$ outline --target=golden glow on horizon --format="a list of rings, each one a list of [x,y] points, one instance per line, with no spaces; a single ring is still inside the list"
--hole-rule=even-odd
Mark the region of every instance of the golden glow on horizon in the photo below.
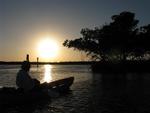
[[[43,81],[48,83],[52,81],[51,70],[52,66],[50,65],[44,65],[45,70],[44,75],[44,80]]]
[[[56,43],[57,42],[48,38],[45,39],[41,40],[38,45],[38,54],[40,58],[48,59],[55,58],[58,54],[59,50],[58,49],[58,44]]]

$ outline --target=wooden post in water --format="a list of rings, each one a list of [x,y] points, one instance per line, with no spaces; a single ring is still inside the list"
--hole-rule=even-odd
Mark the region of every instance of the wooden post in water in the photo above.
[[[37,57],[37,67],[39,67],[39,57]]]
[[[30,62],[29,61],[29,54],[27,54],[26,57],[26,61]]]

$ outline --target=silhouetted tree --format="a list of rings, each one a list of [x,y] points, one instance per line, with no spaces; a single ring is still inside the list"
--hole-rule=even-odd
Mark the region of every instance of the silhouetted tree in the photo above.
[[[147,57],[150,55],[150,24],[145,26],[140,27],[139,35],[136,37],[138,37],[138,41],[137,39],[138,43],[137,41],[138,46],[136,45],[135,47],[139,48],[141,50],[140,53],[141,51],[143,52],[138,54],[143,55],[140,57],[144,57],[145,54]]]
[[[81,30],[81,33],[82,37],[72,40],[65,40],[63,44],[65,46],[69,48],[73,48],[79,50],[79,51],[83,51],[87,53],[87,55],[89,55],[95,60],[106,60],[104,61],[112,60],[116,59],[122,61],[126,61],[128,57],[130,60],[131,58],[135,60],[137,58],[144,57],[145,53],[149,55],[150,47],[150,43],[149,45],[150,39],[150,25],[144,26],[140,28],[136,28],[139,21],[135,19],[135,14],[130,12],[123,12],[118,15],[116,15],[112,16],[112,20],[113,21],[108,24],[106,24],[101,27],[97,27],[93,29],[90,29],[86,28]]]

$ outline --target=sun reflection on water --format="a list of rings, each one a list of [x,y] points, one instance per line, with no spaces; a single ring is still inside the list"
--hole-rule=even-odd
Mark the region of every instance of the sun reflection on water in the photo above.
[[[48,83],[52,81],[51,71],[52,67],[51,65],[44,65],[45,70],[44,73],[44,82],[47,82]]]

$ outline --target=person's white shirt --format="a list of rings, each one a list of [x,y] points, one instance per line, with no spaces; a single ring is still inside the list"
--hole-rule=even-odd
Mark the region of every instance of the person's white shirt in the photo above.
[[[34,88],[34,81],[33,80],[28,73],[29,72],[25,72],[27,71],[21,69],[17,74],[16,81],[16,85],[20,88],[21,88],[25,91],[29,91]]]

